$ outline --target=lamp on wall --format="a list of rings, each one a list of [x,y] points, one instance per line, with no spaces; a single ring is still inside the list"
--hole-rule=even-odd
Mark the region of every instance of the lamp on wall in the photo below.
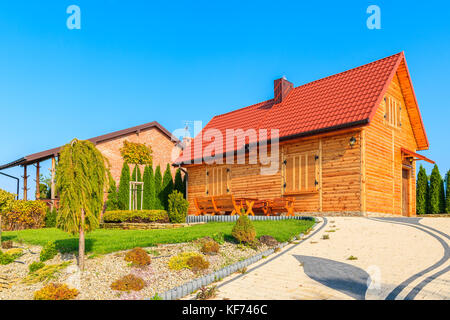
[[[353,136],[352,136],[349,141],[349,144],[351,148],[353,147],[356,142],[356,138]]]

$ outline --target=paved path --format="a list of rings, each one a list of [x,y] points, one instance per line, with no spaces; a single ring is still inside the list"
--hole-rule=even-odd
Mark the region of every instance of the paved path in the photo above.
[[[309,236],[300,243],[289,245],[280,252],[251,266],[245,275],[235,274],[217,283],[219,291],[217,299],[445,299],[450,300],[450,218],[378,218],[330,217],[320,218],[320,222]],[[329,239],[322,239],[323,235],[329,235]],[[356,260],[348,260],[350,256],[356,257]]]

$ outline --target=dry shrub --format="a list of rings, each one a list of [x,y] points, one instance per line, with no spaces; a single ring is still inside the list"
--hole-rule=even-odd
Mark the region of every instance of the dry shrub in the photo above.
[[[34,293],[34,300],[70,300],[75,298],[79,294],[78,290],[74,289],[70,289],[66,284],[60,284],[50,283]]]
[[[131,262],[134,266],[145,266],[150,264],[151,263],[151,259],[148,253],[143,249],[138,247],[131,250],[126,253],[125,257],[125,261]]]
[[[272,236],[266,235],[264,235],[260,237],[259,240],[261,243],[271,247],[274,246],[278,245],[278,241],[274,238]]]
[[[9,249],[13,247],[13,242],[10,240],[6,241],[3,241],[1,244],[2,249]]]
[[[201,249],[202,253],[210,255],[213,255],[218,253],[220,248],[219,244],[213,240],[209,240],[204,242]]]
[[[203,256],[197,255],[199,256],[193,256],[188,259],[186,263],[190,269],[194,272],[199,272],[209,268],[209,263]]]
[[[145,287],[145,283],[143,279],[135,276],[131,274],[129,274],[115,281],[111,284],[111,289],[121,291],[139,291],[141,290]]]

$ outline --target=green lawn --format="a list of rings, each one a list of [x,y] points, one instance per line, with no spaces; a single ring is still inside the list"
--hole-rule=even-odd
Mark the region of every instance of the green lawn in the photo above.
[[[187,242],[222,231],[225,235],[226,239],[231,239],[231,231],[234,223],[226,223],[210,223],[183,228],[174,229],[138,230],[115,230],[99,229],[87,234],[86,239],[86,251],[92,253],[99,253],[101,254],[138,247],[147,247],[165,243],[174,243]],[[50,240],[55,241],[58,249],[62,252],[70,252],[78,250],[78,238],[55,228],[47,228],[45,229],[33,229],[17,231],[3,232],[3,240],[24,241],[22,242],[37,245],[44,245]],[[258,236],[265,235],[270,235],[282,242],[289,240],[294,236],[309,229],[315,223],[310,220],[281,220],[277,221],[253,221]]]

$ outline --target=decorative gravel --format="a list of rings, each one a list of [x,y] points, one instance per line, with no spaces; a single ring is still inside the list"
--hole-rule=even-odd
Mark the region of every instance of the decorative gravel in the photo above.
[[[201,276],[203,274],[195,273],[188,269],[183,269],[179,271],[175,271],[168,268],[168,262],[171,257],[185,251],[201,253],[199,241],[187,243],[159,245],[155,247],[143,248],[149,251],[152,258],[151,265],[141,268],[130,266],[128,262],[124,261],[124,257],[127,251],[121,251],[103,255],[91,256],[87,253],[85,263],[85,272],[81,274],[76,266],[76,257],[72,254],[59,254],[51,260],[44,262],[48,264],[57,264],[67,261],[72,261],[71,265],[58,274],[51,282],[67,283],[70,287],[77,288],[80,292],[77,299],[101,300],[108,299],[141,299],[150,298],[167,290]],[[0,277],[6,278],[13,283],[11,288],[0,291],[0,300],[23,299],[33,299],[34,292],[42,287],[45,283],[25,284],[20,281],[28,275],[28,265],[35,261],[39,261],[39,254],[42,247],[23,245],[26,253],[18,259],[24,263],[14,262],[8,265],[0,265]],[[202,273],[210,273],[241,260],[245,259],[268,249],[267,245],[261,245],[257,250],[227,242],[220,246],[220,252],[216,255],[207,255],[203,256],[210,262],[210,267]],[[143,278],[146,283],[145,288],[138,292],[119,292],[109,288],[112,282],[130,273]],[[160,254],[154,254],[155,250]]]

